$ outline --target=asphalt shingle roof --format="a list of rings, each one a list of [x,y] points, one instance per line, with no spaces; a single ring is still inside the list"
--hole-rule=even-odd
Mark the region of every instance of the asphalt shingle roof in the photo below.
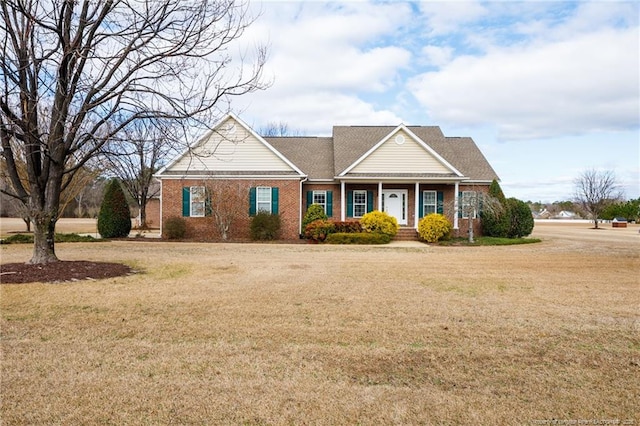
[[[333,126],[333,137],[267,137],[263,138],[313,180],[323,179],[330,180],[341,173],[397,128],[393,126]],[[438,126],[407,126],[408,129],[461,173],[472,180],[487,181],[499,178],[471,137],[445,137]]]

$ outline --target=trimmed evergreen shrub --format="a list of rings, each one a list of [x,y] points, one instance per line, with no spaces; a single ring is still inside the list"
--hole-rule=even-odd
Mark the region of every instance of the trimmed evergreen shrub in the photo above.
[[[307,226],[311,223],[317,220],[327,220],[328,218],[321,204],[311,204],[307,210],[303,218],[302,225],[302,231],[304,232]]]
[[[494,179],[489,187],[488,196],[492,197],[499,202],[494,204],[492,210],[483,211],[481,214],[481,222],[483,235],[487,236],[500,237],[504,238],[508,236],[511,221],[509,212],[506,203],[505,197],[496,179]]]
[[[252,240],[267,241],[274,240],[279,237],[281,226],[281,220],[279,214],[270,213],[263,211],[259,211],[256,215],[252,217],[250,227],[250,235]]]
[[[450,221],[446,217],[441,214],[433,213],[421,218],[418,225],[418,234],[421,239],[426,242],[433,243],[443,239],[447,239],[450,238],[453,227]]]
[[[364,215],[360,220],[363,231],[375,233],[381,233],[392,237],[396,235],[399,229],[399,226],[395,217],[391,216],[385,212],[375,210]]]
[[[510,219],[510,225],[508,233],[508,238],[519,238],[530,235],[534,226],[534,220],[530,209],[527,203],[524,202],[515,198],[508,198],[506,201],[508,207]]]
[[[347,233],[332,233],[326,238],[325,242],[331,244],[387,244],[391,241],[391,237],[385,234],[364,232],[354,233],[349,232]]]
[[[171,239],[180,239],[185,237],[186,231],[186,222],[184,218],[175,216],[167,218],[164,224],[163,230],[163,234],[166,238]]]
[[[63,233],[56,233],[53,240],[57,243],[76,242],[98,242],[103,240],[92,237],[89,235],[85,235],[85,236],[74,233],[65,234]],[[34,236],[31,234],[16,234],[1,240],[0,239],[0,244],[33,244],[34,240]]]
[[[99,213],[97,223],[98,231],[103,238],[118,238],[127,237],[131,229],[131,212],[124,193],[120,184],[116,179],[112,179],[107,183],[103,200]]]
[[[358,233],[362,232],[362,227],[360,222],[355,220],[350,221],[334,221],[335,229],[335,233]]]
[[[333,222],[327,220],[319,219],[308,224],[305,228],[304,233],[304,238],[312,240],[318,242],[322,242],[331,234],[335,231],[335,226]]]

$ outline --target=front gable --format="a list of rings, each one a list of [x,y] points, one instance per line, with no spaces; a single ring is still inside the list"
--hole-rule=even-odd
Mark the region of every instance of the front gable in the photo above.
[[[261,137],[252,130],[243,122],[231,113],[224,118],[210,131],[185,152],[157,173],[160,177],[172,175],[200,175],[204,174],[219,175],[297,175],[302,176],[303,174],[299,169]]]
[[[434,150],[402,124],[395,129],[347,168],[339,176],[349,176],[349,174],[368,175],[397,174],[421,174],[463,177],[463,175]]]

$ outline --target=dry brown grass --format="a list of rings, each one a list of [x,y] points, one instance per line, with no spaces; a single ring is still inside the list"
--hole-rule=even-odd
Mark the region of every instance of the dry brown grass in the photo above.
[[[536,235],[545,241],[534,245],[499,247],[366,247],[266,244],[214,244],[139,242],[58,244],[58,255],[65,260],[122,261],[141,271],[138,275],[107,280],[56,284],[4,285],[0,287],[2,372],[1,424],[540,424],[540,420],[629,420],[639,424],[640,374],[640,236],[637,229],[596,231],[583,224],[580,228],[537,226]],[[1,246],[2,263],[29,260],[30,246]]]

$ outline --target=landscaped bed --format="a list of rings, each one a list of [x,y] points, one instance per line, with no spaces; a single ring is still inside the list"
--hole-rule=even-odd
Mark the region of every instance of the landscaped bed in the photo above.
[[[595,231],[543,227],[531,237],[543,239],[539,244],[482,247],[310,245],[304,244],[217,244],[157,242],[64,243],[57,245],[58,256],[66,261],[114,262],[127,265],[138,273],[105,279],[0,286],[2,396],[0,410],[3,424],[304,424],[525,424],[556,419],[640,421],[637,412],[640,366],[639,294],[636,274],[640,267],[638,228]],[[28,244],[0,246],[3,264],[28,261],[32,249]]]

